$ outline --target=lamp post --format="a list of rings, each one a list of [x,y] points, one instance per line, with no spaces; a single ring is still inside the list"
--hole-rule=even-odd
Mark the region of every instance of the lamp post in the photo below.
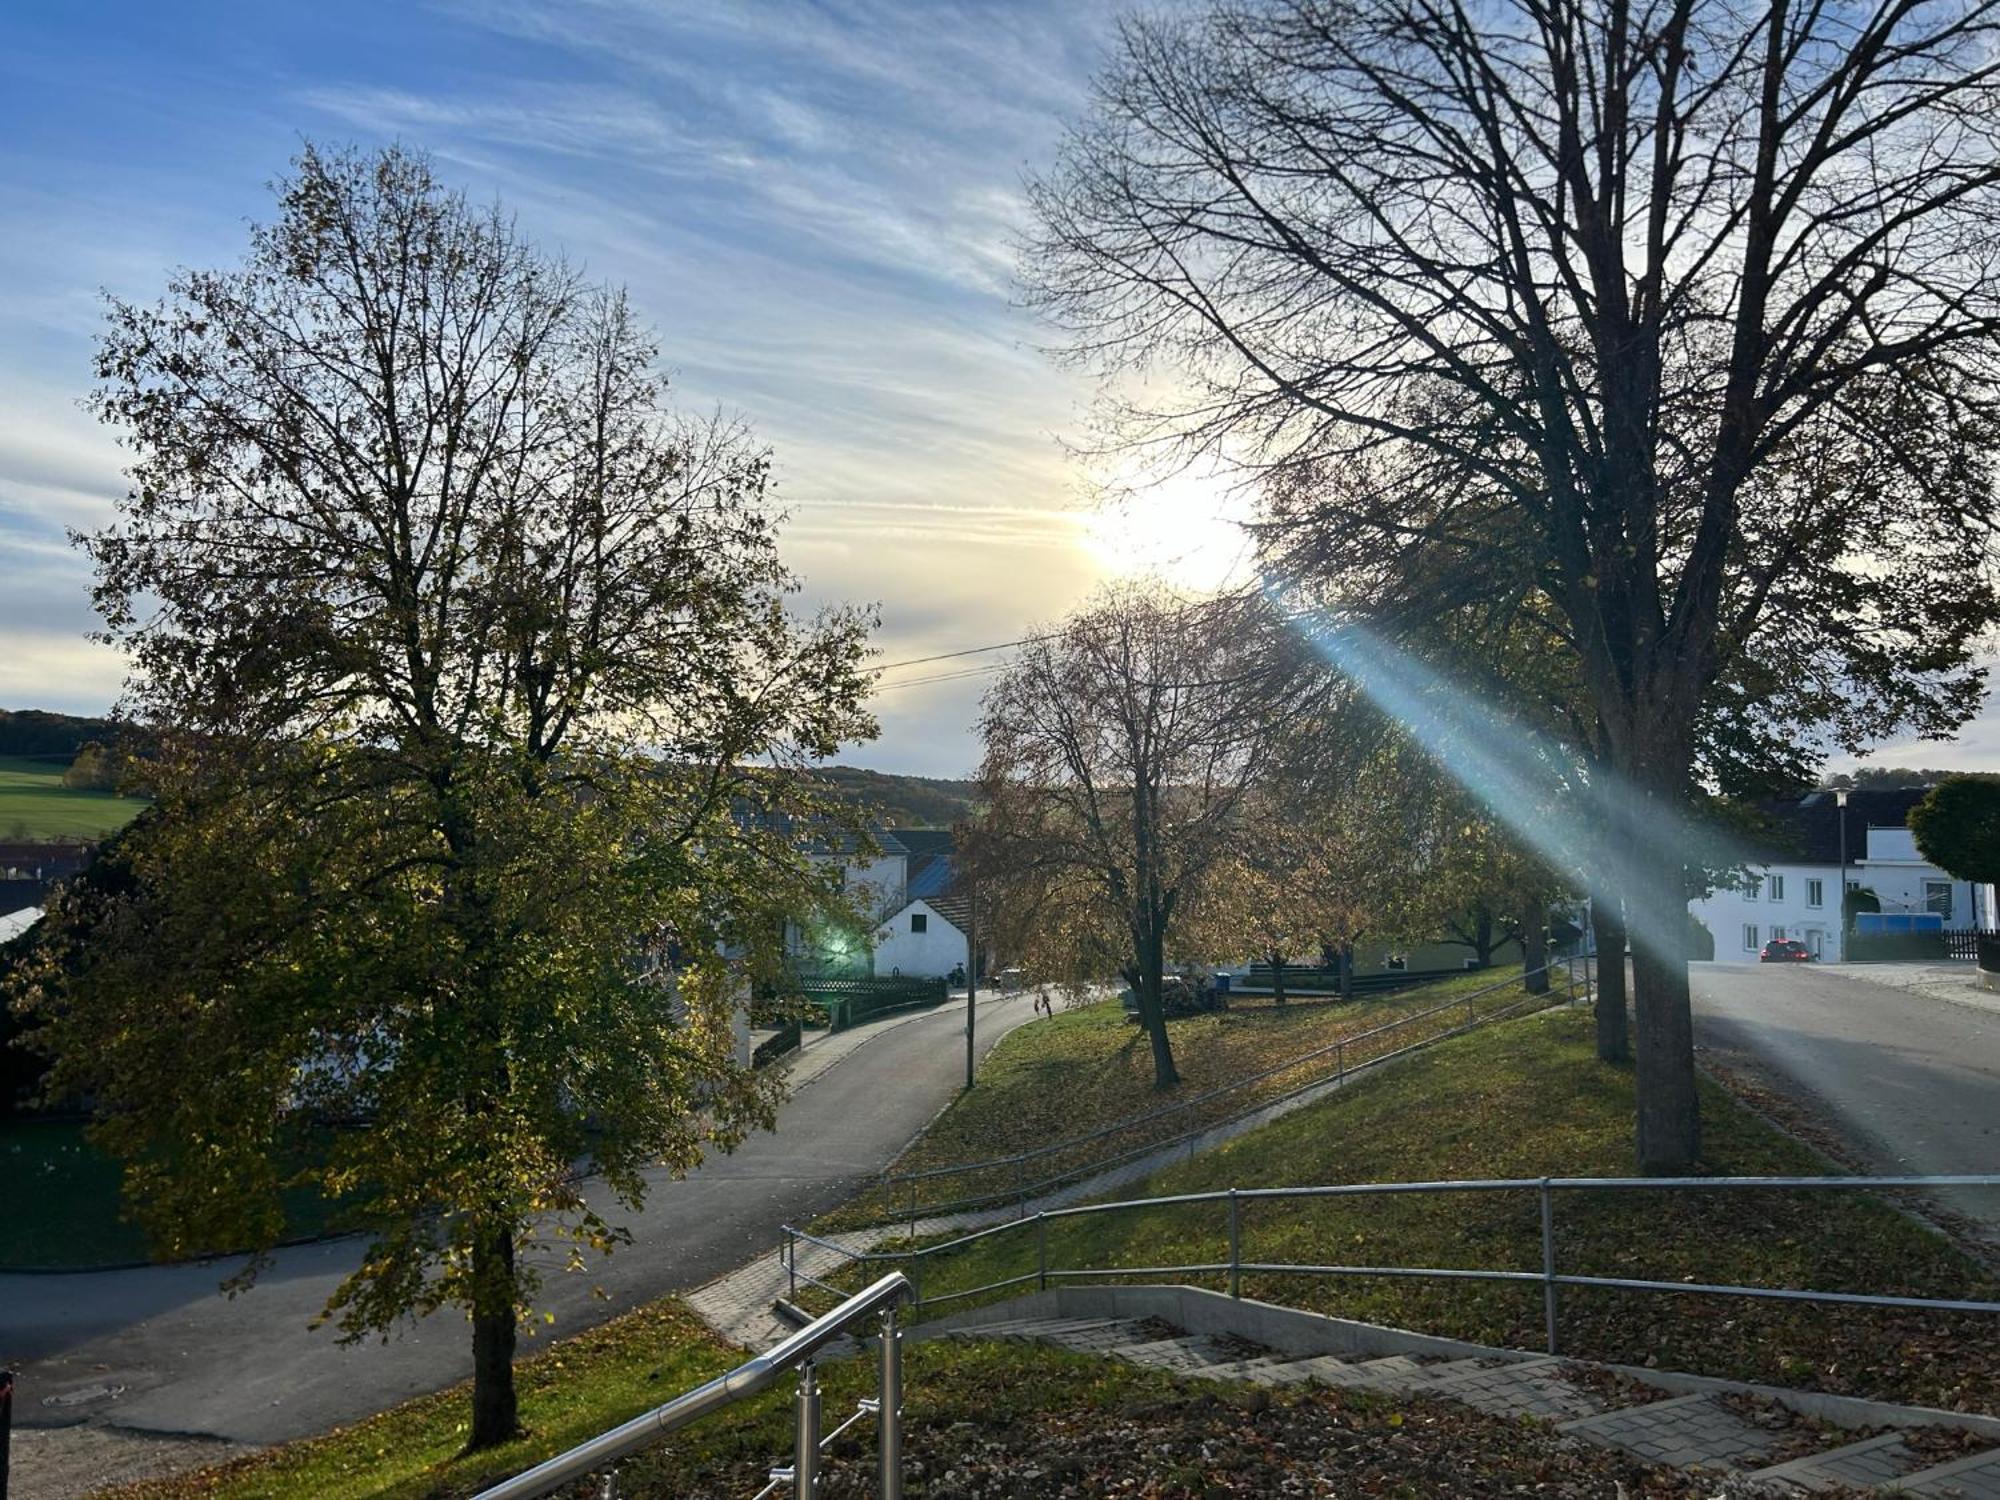
[[[1839,838],[1839,877],[1838,888],[1839,938],[1839,962],[1844,963],[1848,960],[1847,947],[1850,920],[1847,907],[1847,872],[1848,860],[1845,810],[1848,804],[1849,792],[1843,788],[1835,792]]]

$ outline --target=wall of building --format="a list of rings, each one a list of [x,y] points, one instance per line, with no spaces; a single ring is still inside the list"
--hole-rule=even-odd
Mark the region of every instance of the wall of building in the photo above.
[[[967,936],[928,904],[920,900],[877,927],[874,972],[877,976],[944,977],[967,962]],[[911,931],[911,916],[920,914],[926,918],[926,931],[919,933]]]
[[[1837,961],[1840,941],[1839,866],[1791,864],[1763,867],[1756,891],[1722,890],[1690,905],[1691,912],[1707,926],[1715,940],[1715,960],[1722,962],[1756,961],[1764,944],[1779,936],[1801,940],[1822,959]],[[1813,881],[1818,881],[1818,904],[1809,902]],[[1857,877],[1857,867],[1849,865],[1849,880]],[[1754,944],[1745,929],[1756,928]]]
[[[1762,867],[1755,891],[1721,890],[1690,904],[1690,911],[1708,927],[1715,940],[1715,958],[1722,962],[1755,961],[1764,944],[1779,936],[1805,941],[1809,951],[1828,961],[1840,960],[1839,865],[1778,864]],[[1918,859],[1872,858],[1859,855],[1845,870],[1848,885],[1874,891],[1884,912],[1926,911],[1932,885],[1950,885],[1951,911],[1943,916],[1946,927],[1964,928],[1979,925],[1973,887]],[[1869,850],[1901,855],[1904,844],[1882,834],[1907,834],[1906,830],[1869,830]],[[1810,903],[1811,884],[1819,881],[1820,903]],[[1745,929],[1756,928],[1754,944]]]

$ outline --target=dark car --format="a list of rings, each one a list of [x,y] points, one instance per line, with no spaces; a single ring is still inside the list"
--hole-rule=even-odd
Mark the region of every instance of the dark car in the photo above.
[[[1810,962],[1812,956],[1802,941],[1789,939],[1773,939],[1764,945],[1759,960],[1764,963],[1779,963]]]

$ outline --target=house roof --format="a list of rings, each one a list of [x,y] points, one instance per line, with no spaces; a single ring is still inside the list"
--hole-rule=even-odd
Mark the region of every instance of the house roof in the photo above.
[[[922,900],[963,932],[970,924],[970,903],[965,893],[951,831],[939,829],[902,829],[896,835],[910,854],[905,890],[906,899],[911,902]]]
[[[1842,814],[1835,793],[1823,790],[1768,806],[1774,830],[1765,841],[1767,855],[1775,860],[1815,864],[1835,864],[1840,858]],[[1847,852],[1850,862],[1858,862],[1866,853],[1868,828],[1906,826],[1908,812],[1928,795],[1929,787],[1886,789],[1857,789],[1849,792],[1844,814]]]

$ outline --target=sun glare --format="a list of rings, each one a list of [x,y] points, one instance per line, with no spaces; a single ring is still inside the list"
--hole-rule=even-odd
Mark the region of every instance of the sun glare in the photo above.
[[[1184,473],[1151,482],[1136,480],[1116,488],[1084,520],[1084,544],[1106,575],[1123,578],[1156,577],[1179,589],[1207,592],[1247,577],[1252,558],[1251,538],[1240,523],[1249,518],[1248,500],[1223,478]]]

